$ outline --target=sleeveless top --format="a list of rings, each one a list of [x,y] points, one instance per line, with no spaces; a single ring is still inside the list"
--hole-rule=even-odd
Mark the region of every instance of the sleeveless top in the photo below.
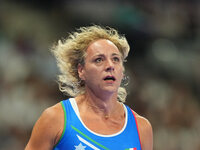
[[[141,150],[141,146],[139,134],[136,119],[134,114],[132,110],[127,106],[123,104],[126,116],[125,118],[125,122],[123,128],[118,132],[114,134],[108,135],[99,134],[92,131],[88,128],[86,126],[81,119],[80,116],[79,112],[78,107],[74,98],[70,98],[70,99],[62,101],[61,102],[64,112],[64,129],[61,137],[58,143],[54,148],[54,150]]]

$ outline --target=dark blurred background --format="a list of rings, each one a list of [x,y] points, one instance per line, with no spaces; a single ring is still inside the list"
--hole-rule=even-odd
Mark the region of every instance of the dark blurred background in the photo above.
[[[1,0],[0,3],[0,150],[20,150],[24,148],[30,136],[33,125],[44,109],[66,98],[58,89],[56,81],[56,76],[59,72],[56,66],[56,62],[49,50],[51,46],[61,38],[66,38],[68,33],[81,26],[86,26],[94,24],[113,27],[126,36],[131,48],[126,64],[126,73],[129,77],[128,93],[127,104],[133,108],[136,112],[145,117],[150,121],[153,127],[154,137],[154,150],[200,150],[200,39],[200,1],[196,0],[150,0],[84,0],[28,0]]]

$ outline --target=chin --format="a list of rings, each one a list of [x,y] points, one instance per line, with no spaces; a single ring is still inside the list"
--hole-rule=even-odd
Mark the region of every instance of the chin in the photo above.
[[[106,92],[113,93],[117,93],[118,92],[118,88],[114,87],[104,87],[102,90]]]

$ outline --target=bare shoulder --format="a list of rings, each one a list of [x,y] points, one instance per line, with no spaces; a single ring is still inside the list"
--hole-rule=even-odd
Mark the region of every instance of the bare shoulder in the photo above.
[[[141,116],[134,112],[135,113],[136,121],[137,119],[139,133],[142,146],[142,149],[145,150],[152,150],[153,148],[153,133],[151,123],[145,118]]]
[[[46,109],[42,114],[38,121],[40,123],[44,124],[47,130],[50,130],[52,132],[62,129],[64,122],[64,114],[61,103],[57,103],[57,104],[53,106]]]
[[[139,115],[135,112],[134,111],[136,119],[139,127],[140,128],[145,131],[152,130],[152,127],[150,122],[144,117]]]
[[[49,150],[53,148],[53,147],[58,141],[62,133],[64,126],[64,115],[62,107],[60,103],[46,109],[39,118],[34,126],[31,136],[31,137],[27,145],[26,150],[43,150]]]
[[[44,111],[39,119],[43,119],[43,121],[45,121],[55,123],[62,120],[61,118],[63,118],[63,116],[64,116],[62,107],[61,103],[57,103],[57,104],[44,110]]]

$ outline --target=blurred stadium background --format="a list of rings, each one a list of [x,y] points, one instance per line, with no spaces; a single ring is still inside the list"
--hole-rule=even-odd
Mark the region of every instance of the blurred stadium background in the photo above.
[[[129,84],[127,87],[129,95],[126,103],[134,109],[135,111],[149,119],[153,126],[154,138],[154,150],[200,150],[200,1],[196,0],[171,0],[167,1],[161,0],[100,0],[42,0],[1,0],[0,3],[0,150],[20,150],[24,148],[30,136],[31,131],[34,124],[44,109],[68,97],[59,92],[56,80],[56,76],[59,72],[56,66],[56,62],[49,50],[52,45],[60,39],[67,37],[68,33],[81,26],[86,26],[94,24],[113,27],[126,36],[131,48],[126,67],[126,73],[129,77]]]

